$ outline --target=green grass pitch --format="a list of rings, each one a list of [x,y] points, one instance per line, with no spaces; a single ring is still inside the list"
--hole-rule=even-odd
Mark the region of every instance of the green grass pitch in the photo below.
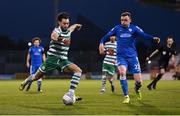
[[[20,80],[12,80],[10,81],[0,81],[0,114],[3,115],[10,114],[23,115],[28,114],[28,115],[32,114],[45,115],[51,114],[52,115],[70,115],[68,114],[75,115],[124,115],[128,114],[135,115],[148,115],[157,114],[166,115],[164,114],[172,115],[176,115],[174,114],[180,115],[180,81],[160,81],[158,84],[157,90],[149,91],[145,86],[151,81],[144,81],[142,89],[143,99],[142,101],[137,101],[134,90],[133,91],[134,85],[134,80],[127,81],[129,82],[129,91],[131,100],[131,104],[122,104],[123,96],[118,80],[115,81],[116,91],[113,95],[111,92],[109,83],[107,83],[107,90],[105,94],[99,94],[101,82],[100,80],[81,80],[76,92],[77,95],[81,96],[84,100],[77,102],[71,106],[65,106],[62,102],[62,97],[68,90],[69,85],[71,80],[43,80],[43,92],[38,94],[37,90],[37,86],[35,81],[32,86],[29,92],[19,91],[18,88],[21,82]]]

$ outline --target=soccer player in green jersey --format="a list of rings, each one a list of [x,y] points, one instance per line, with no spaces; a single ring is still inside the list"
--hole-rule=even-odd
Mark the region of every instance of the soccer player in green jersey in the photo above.
[[[19,90],[21,90],[22,91],[28,83],[32,83],[32,82],[37,80],[43,77],[44,74],[52,70],[56,70],[54,69],[60,70],[66,72],[72,72],[73,74],[70,84],[70,86],[69,91],[65,94],[72,98],[72,100],[75,94],[75,90],[79,83],[82,72],[82,71],[77,65],[73,63],[68,60],[68,51],[70,46],[71,38],[71,34],[75,29],[80,30],[80,29],[82,25],[80,24],[75,24],[71,26],[69,26],[70,21],[69,20],[69,14],[65,12],[61,12],[58,16],[57,18],[58,22],[58,27],[54,29],[52,33],[51,34],[51,39],[48,52],[47,53],[47,57],[46,61],[42,64],[35,74],[35,76],[33,77],[29,77],[22,82],[19,88]]]
[[[102,83],[100,92],[101,94],[105,92],[106,88],[105,89],[106,83],[106,79],[108,79],[111,85],[111,90],[114,94],[115,89],[113,81],[113,76],[115,72],[116,68],[116,46],[117,48],[116,38],[115,36],[111,36],[110,39],[110,41],[105,43],[105,54],[106,54],[103,62],[102,71]]]

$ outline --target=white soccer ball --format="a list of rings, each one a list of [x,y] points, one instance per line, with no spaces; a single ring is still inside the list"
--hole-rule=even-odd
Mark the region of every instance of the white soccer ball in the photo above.
[[[151,64],[151,61],[149,59],[148,64]]]
[[[31,42],[28,42],[28,43],[29,48],[32,44]]]
[[[69,96],[65,94],[63,97],[63,103],[66,105],[73,105],[76,101],[75,95],[74,94],[73,99],[69,97]]]

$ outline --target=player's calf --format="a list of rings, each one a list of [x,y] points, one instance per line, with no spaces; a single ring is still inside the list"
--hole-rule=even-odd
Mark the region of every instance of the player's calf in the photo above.
[[[137,94],[140,89],[142,85],[142,83],[137,81],[135,83],[135,90]]]
[[[141,100],[142,99],[142,95],[140,89],[142,85],[141,82],[136,81],[135,84],[135,90],[137,97],[138,100]]]
[[[71,80],[69,92],[70,92],[74,93],[76,88],[77,88],[78,85],[80,80],[81,74],[81,72],[77,72],[79,73],[74,73],[74,75],[73,75]]]
[[[111,90],[113,94],[115,92],[115,88],[113,80],[113,77],[111,76],[108,77],[109,82],[111,85]]]
[[[124,96],[128,95],[128,83],[125,75],[120,75],[120,84],[122,88]]]
[[[111,85],[111,90],[114,94],[115,91],[115,87],[112,79],[110,79],[109,82]]]
[[[103,94],[105,92],[106,80],[106,75],[104,74],[103,73],[102,78],[101,82],[102,82],[100,93]]]

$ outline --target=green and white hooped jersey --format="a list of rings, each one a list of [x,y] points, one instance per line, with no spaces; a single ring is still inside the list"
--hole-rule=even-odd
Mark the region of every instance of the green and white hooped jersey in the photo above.
[[[106,56],[105,57],[103,63],[112,65],[116,65],[116,54],[117,42],[116,41],[113,43],[109,41],[110,42],[106,42],[105,45]]]
[[[69,45],[67,45],[60,40],[58,41],[51,40],[50,42],[49,49],[47,53],[47,54],[51,56],[55,56],[59,58],[64,60],[68,59],[68,55]],[[65,32],[61,30],[61,28],[59,27],[57,28],[55,28],[54,31],[58,33],[60,37],[61,37],[66,40],[66,39],[70,41],[71,37],[71,31],[69,30],[65,31]]]

